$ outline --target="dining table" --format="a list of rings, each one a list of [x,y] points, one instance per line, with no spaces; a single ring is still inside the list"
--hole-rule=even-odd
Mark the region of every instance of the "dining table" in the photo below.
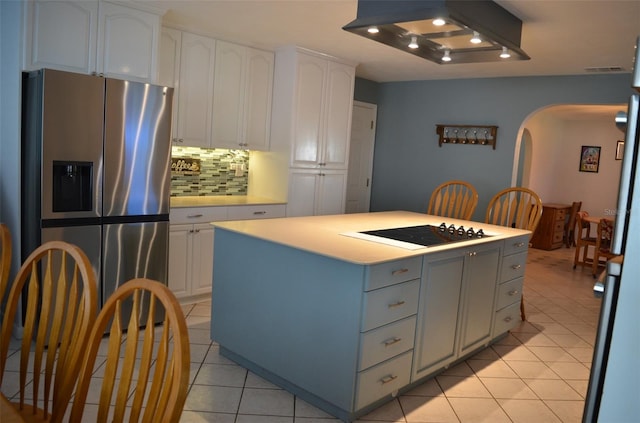
[[[0,393],[0,423],[16,423],[27,422],[12,405],[8,399],[4,395]]]

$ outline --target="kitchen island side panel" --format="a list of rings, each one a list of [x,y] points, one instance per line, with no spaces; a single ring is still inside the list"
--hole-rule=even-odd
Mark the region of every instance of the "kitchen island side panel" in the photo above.
[[[231,352],[344,410],[352,410],[358,358],[358,342],[353,342],[360,332],[364,266],[329,258],[216,227],[215,240],[211,333],[212,339]]]

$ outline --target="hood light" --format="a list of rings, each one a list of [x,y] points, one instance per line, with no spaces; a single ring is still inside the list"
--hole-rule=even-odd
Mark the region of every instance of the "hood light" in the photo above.
[[[511,56],[507,48],[507,47],[502,46],[502,51],[500,55],[500,58],[505,59],[510,58]]]
[[[378,27],[374,26],[367,28],[367,32],[371,34],[375,34],[379,33],[379,31]]]
[[[450,56],[450,52],[449,50],[445,50],[444,54],[441,60],[444,62],[449,62],[453,59]]]
[[[474,44],[478,44],[482,42],[482,40],[478,32],[474,31],[473,33],[473,37],[470,40],[470,42]]]
[[[440,17],[433,19],[432,24],[435,26],[441,26],[445,25],[446,21],[442,18],[438,18]]]
[[[411,37],[411,41],[408,45],[409,48],[413,49],[417,49],[419,46],[417,42],[417,36],[413,36]]]

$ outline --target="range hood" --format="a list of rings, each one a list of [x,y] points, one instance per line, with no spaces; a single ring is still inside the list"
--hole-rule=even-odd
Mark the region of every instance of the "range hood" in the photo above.
[[[382,43],[440,64],[455,64],[499,61],[530,60],[529,56],[520,48],[522,21],[494,2],[486,0],[358,0],[357,18],[342,28],[347,31]]]

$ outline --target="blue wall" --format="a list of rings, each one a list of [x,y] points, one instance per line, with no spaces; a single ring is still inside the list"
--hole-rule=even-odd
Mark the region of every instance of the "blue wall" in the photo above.
[[[378,114],[372,188],[371,211],[400,210],[426,212],[429,196],[436,186],[449,179],[461,179],[472,183],[478,190],[480,200],[473,219],[482,221],[490,198],[500,190],[511,185],[514,154],[518,130],[529,115],[542,107],[555,104],[626,104],[631,91],[629,74],[605,75],[502,78],[398,82],[382,83],[370,94],[377,99]],[[489,146],[449,144],[438,147],[436,124],[487,125],[498,125],[496,151]],[[377,87],[361,85],[370,90]]]

